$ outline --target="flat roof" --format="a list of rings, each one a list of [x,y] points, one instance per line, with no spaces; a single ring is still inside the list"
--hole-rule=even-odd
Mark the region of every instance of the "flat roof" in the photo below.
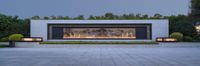
[[[31,20],[31,22],[41,22],[46,23],[50,24],[48,23],[53,24],[60,23],[61,24],[65,23],[70,24],[81,24],[79,23],[84,24],[124,24],[139,23],[155,23],[156,21],[156,23],[160,22],[158,23],[163,22],[170,22],[166,19],[161,19],[163,20]]]

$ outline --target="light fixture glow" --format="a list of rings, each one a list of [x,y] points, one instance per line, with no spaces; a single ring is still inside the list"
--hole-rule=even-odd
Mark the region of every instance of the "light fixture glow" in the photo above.
[[[199,25],[195,26],[195,27],[198,33],[199,31],[200,33],[200,25]]]
[[[164,40],[169,42],[172,41],[172,42],[177,40],[174,38],[167,38]]]
[[[160,37],[155,39],[157,40],[155,41],[160,42],[176,42],[177,40],[178,39],[167,37]]]
[[[31,38],[22,38],[22,41],[29,42],[41,42],[42,40],[43,39],[38,37],[35,37]]]
[[[21,40],[26,41],[33,41],[33,38],[24,38]]]

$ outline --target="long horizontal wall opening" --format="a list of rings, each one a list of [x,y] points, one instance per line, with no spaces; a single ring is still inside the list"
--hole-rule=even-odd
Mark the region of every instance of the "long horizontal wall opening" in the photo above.
[[[137,40],[135,39],[150,40],[152,38],[152,34],[151,24],[48,24],[48,39],[51,40]]]

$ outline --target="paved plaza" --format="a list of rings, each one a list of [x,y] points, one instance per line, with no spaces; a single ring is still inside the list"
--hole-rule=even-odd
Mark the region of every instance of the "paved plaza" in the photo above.
[[[0,48],[0,66],[200,66],[200,43],[162,43],[158,45],[41,45],[25,48],[27,47],[9,48]]]

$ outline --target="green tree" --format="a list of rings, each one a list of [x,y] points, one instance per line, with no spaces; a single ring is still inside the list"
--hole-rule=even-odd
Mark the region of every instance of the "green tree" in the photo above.
[[[58,21],[59,20],[63,20],[65,18],[62,16],[57,16]]]
[[[122,14],[124,15],[120,16],[120,19],[128,19],[128,15],[126,14]]]
[[[137,14],[137,18],[136,15],[132,14],[124,14],[121,16],[119,16],[119,20],[120,19],[126,20],[137,19],[138,15]]]
[[[137,18],[139,14],[136,15],[132,14],[128,14],[127,19],[137,19]],[[139,15],[139,17],[140,17],[140,16]],[[138,19],[139,19],[139,18],[138,17]]]
[[[8,33],[9,28],[10,30],[9,26],[13,23],[11,21],[11,17],[9,16],[3,15],[5,14],[0,14],[0,38],[5,37],[5,35],[9,34]]]
[[[164,17],[162,15],[157,13],[156,15],[155,13],[153,17],[150,18],[155,19],[162,19]]]
[[[64,16],[63,19],[65,20],[67,20],[72,19],[68,16]]]
[[[89,16],[88,20],[95,20],[95,17],[91,15],[92,16]]]
[[[58,18],[55,16],[51,16],[52,21],[53,20],[56,20]]]
[[[84,20],[85,19],[83,15],[80,15],[74,18],[76,20]]]
[[[142,19],[148,19],[150,17],[146,14],[142,16]]]
[[[30,22],[30,19],[26,19],[22,20],[24,19],[19,19],[18,16],[9,16],[1,14],[0,15],[0,38],[9,36],[10,34],[19,33],[24,35],[28,37],[30,33],[29,29],[30,31],[30,24],[29,26]]]
[[[176,29],[177,25],[177,22],[180,22],[184,21],[184,22],[189,20],[185,20],[187,19],[187,16],[183,15],[179,15],[177,16],[171,15],[173,16],[166,16],[168,17],[165,16],[164,18],[169,20],[169,32],[172,33],[175,31],[177,31],[177,27]],[[181,23],[179,23],[179,24],[180,24]]]
[[[112,13],[107,13],[104,15],[105,19],[114,19],[114,14]]]
[[[44,16],[43,19],[46,20],[51,19],[47,16]]]
[[[21,27],[21,29],[20,32],[21,30],[20,34],[22,34],[26,37],[29,37],[30,35],[30,19],[24,19],[21,25],[20,24]]]
[[[190,36],[194,37],[196,34],[196,30],[194,26],[193,26],[191,22],[185,21],[180,21],[176,22],[172,25],[170,25],[170,29],[171,33],[174,32],[179,32],[183,33],[184,36]]]
[[[194,16],[192,17],[196,19],[200,18],[200,0],[191,0],[191,15]]]
[[[41,18],[38,16],[34,16],[30,18],[34,20],[39,20]]]
[[[136,14],[136,19],[140,19],[141,18],[141,14]]]

